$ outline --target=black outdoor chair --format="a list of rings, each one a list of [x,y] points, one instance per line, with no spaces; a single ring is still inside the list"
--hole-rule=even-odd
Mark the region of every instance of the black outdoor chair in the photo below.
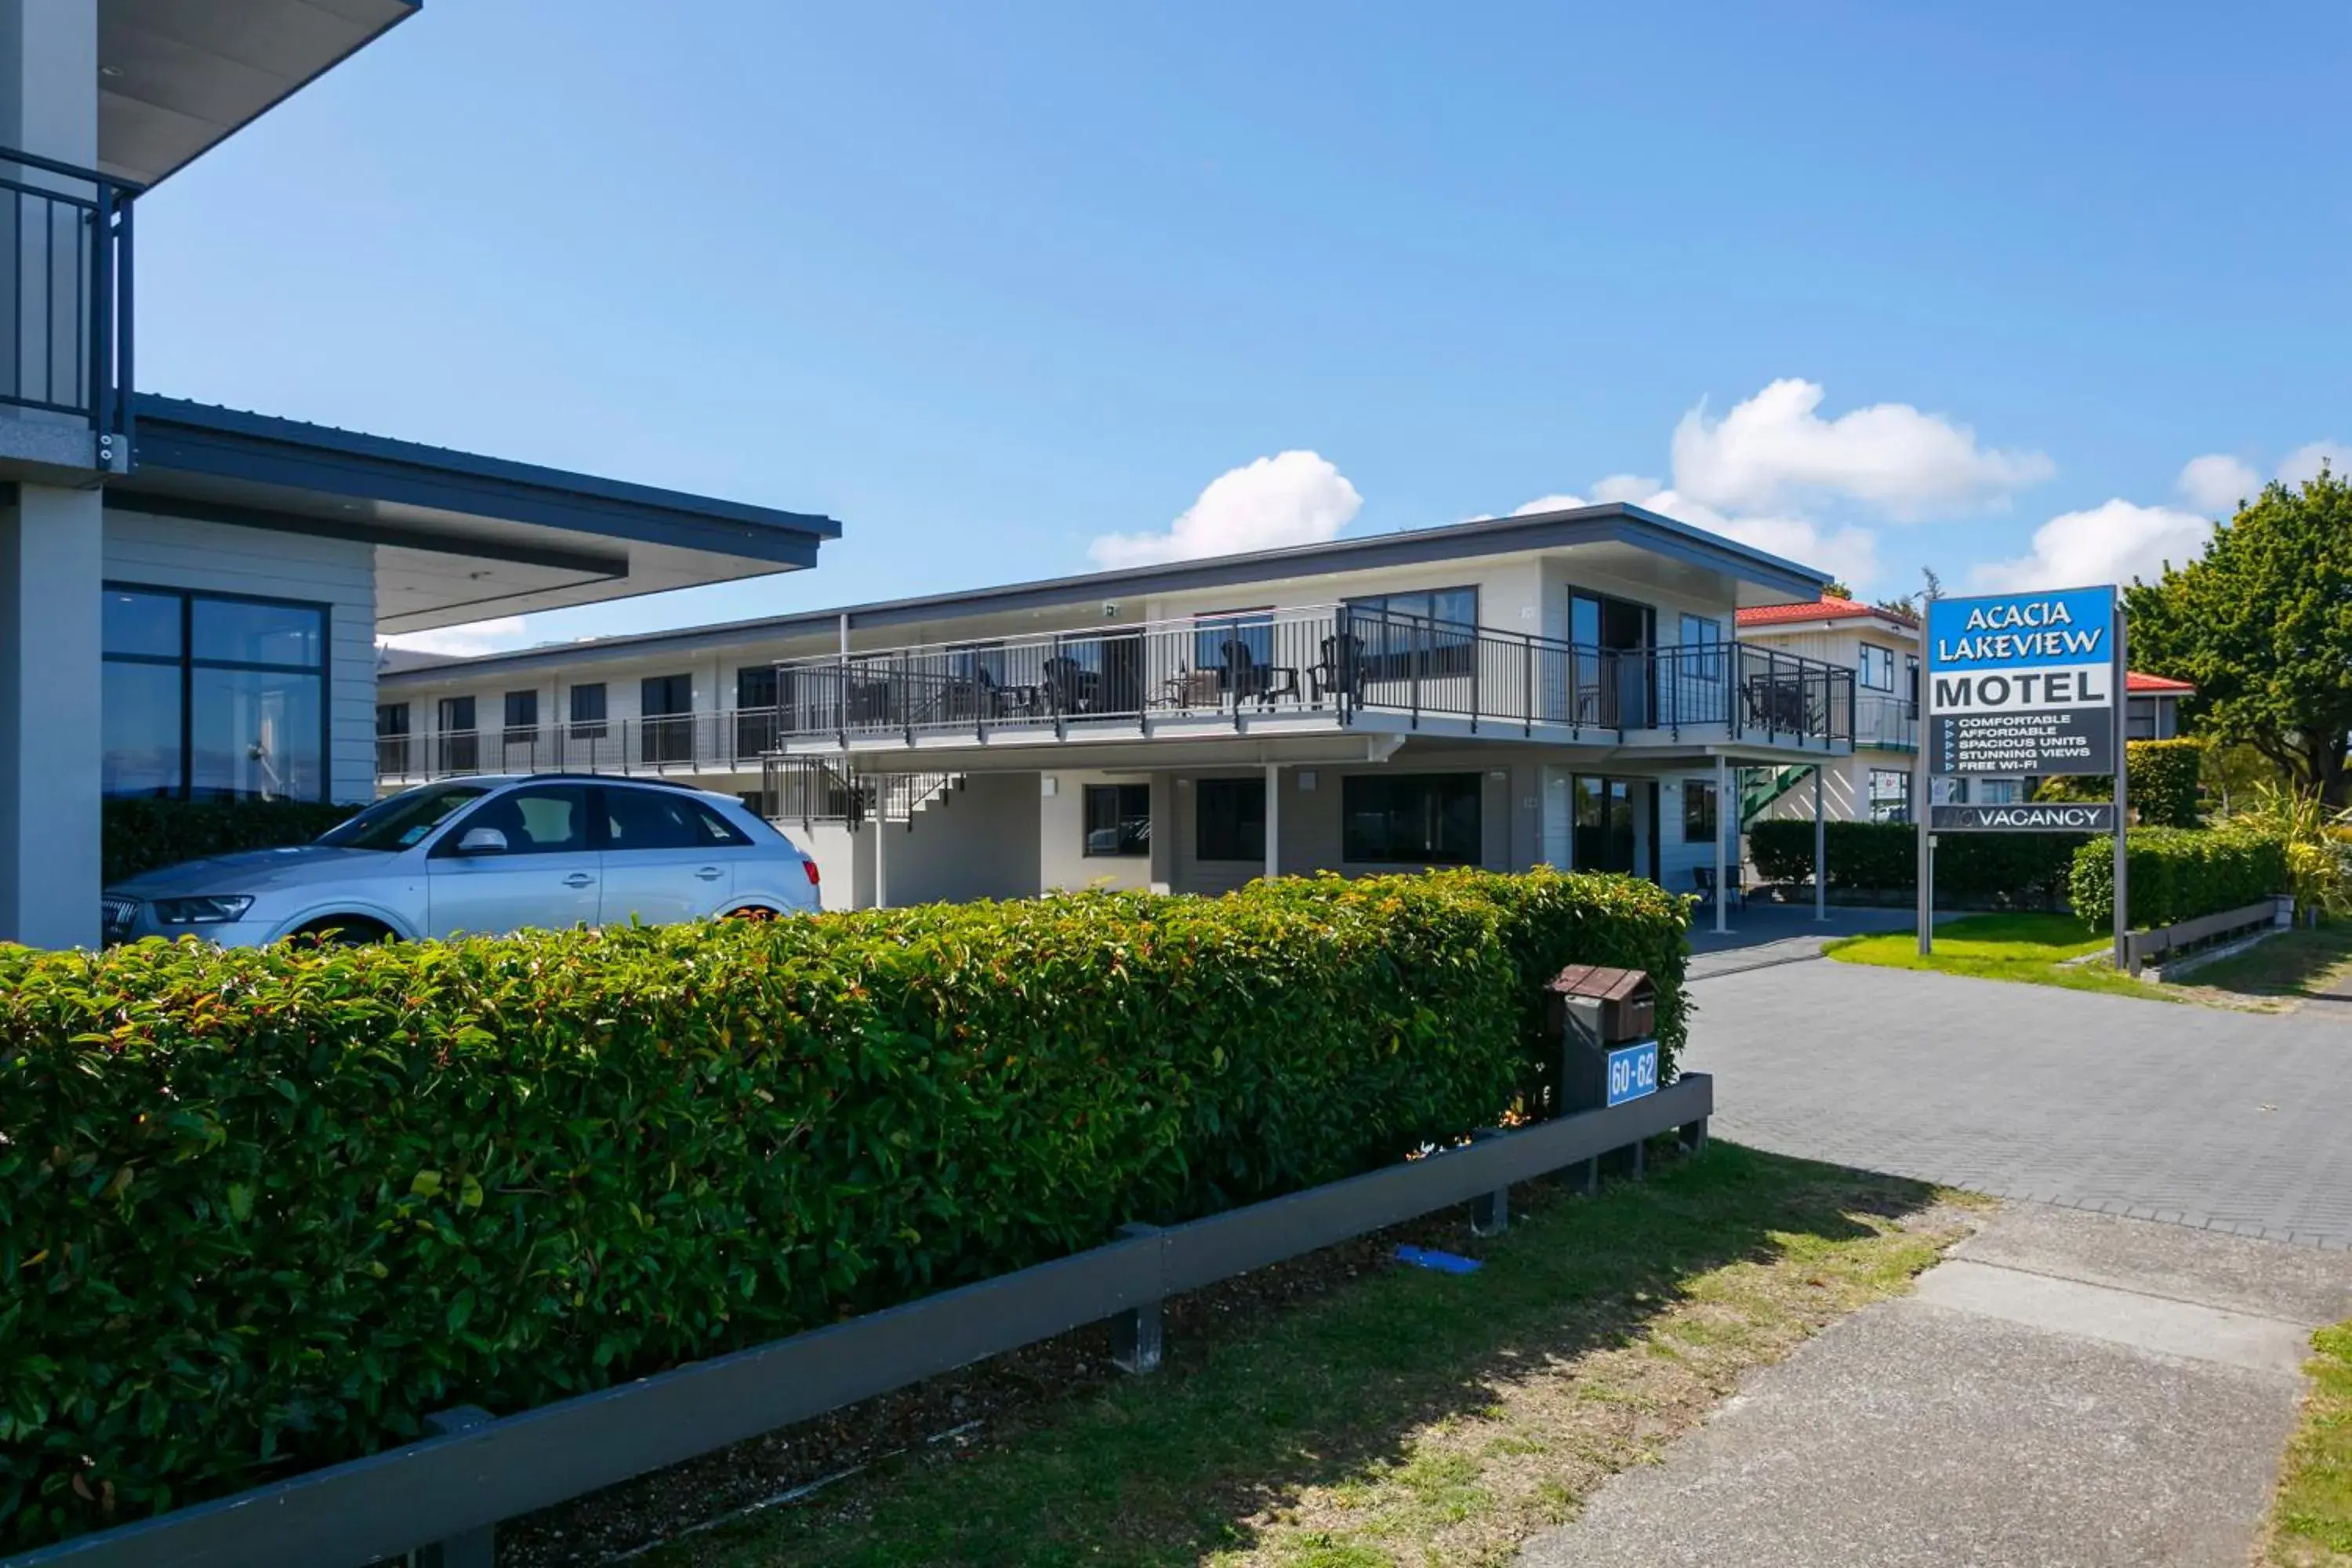
[[[1319,703],[1327,694],[1355,698],[1359,696],[1365,658],[1362,638],[1351,632],[1321,638],[1319,662],[1309,668],[1310,700]]]
[[[1044,681],[1037,690],[1049,711],[1065,714],[1092,711],[1099,696],[1099,675],[1067,655],[1056,655],[1045,659],[1043,666]]]

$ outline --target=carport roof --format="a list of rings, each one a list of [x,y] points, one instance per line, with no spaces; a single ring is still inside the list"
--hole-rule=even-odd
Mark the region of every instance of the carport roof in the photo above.
[[[395,633],[812,566],[820,544],[841,533],[835,519],[652,487],[173,398],[141,394],[134,400],[136,428],[133,468],[106,486],[110,509],[351,539],[378,546],[379,628]]]

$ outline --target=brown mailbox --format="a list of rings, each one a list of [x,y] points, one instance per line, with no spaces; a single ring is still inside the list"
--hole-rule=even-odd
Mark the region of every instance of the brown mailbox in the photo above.
[[[1655,1033],[1655,987],[1644,971],[1591,965],[1569,965],[1547,984],[1549,1015],[1555,1037],[1565,1037],[1569,1026],[1569,998],[1591,998],[1599,1003],[1601,1038],[1592,1044],[1610,1045],[1647,1039]]]

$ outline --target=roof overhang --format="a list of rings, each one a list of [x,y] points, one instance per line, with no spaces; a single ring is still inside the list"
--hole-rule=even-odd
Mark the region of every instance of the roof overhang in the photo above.
[[[134,467],[106,486],[110,508],[359,541],[375,546],[379,632],[415,631],[814,566],[819,544],[840,534],[833,519],[722,500],[145,395],[138,398]]]
[[[99,164],[109,174],[150,185],[168,176],[418,10],[419,0],[98,0]]]

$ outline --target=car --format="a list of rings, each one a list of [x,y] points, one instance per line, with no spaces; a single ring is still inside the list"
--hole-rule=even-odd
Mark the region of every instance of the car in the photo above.
[[[821,879],[815,861],[739,800],[676,784],[585,774],[478,775],[419,786],[381,800],[308,845],[215,856],[143,873],[103,891],[103,929],[108,942],[194,934],[225,946],[256,946],[291,937],[358,942],[638,922],[658,924],[719,916],[814,913]]]

